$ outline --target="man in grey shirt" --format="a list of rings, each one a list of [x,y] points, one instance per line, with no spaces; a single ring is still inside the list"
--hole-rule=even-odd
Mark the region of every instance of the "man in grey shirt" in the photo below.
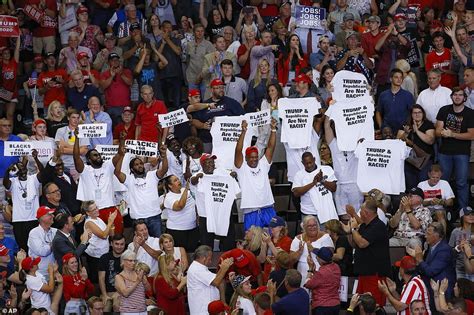
[[[240,103],[244,108],[247,102],[247,96],[248,86],[245,80],[239,77],[235,77],[233,74],[233,62],[229,59],[225,59],[220,63],[222,74],[222,80],[225,84],[224,95],[233,99]]]

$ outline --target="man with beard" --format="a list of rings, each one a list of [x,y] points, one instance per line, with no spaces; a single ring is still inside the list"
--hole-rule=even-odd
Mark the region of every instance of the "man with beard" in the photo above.
[[[438,159],[443,173],[442,179],[450,181],[453,171],[455,176],[457,191],[458,203],[460,208],[468,206],[469,190],[468,185],[469,163],[471,141],[474,140],[474,110],[464,106],[467,99],[466,93],[459,86],[452,89],[451,97],[453,104],[444,106],[440,109],[436,117],[436,136],[441,138],[441,142]]]
[[[30,231],[38,225],[38,222],[36,218],[36,211],[39,207],[39,194],[40,182],[38,181],[37,174],[31,175],[27,175],[27,170],[26,165],[20,162],[10,165],[6,170],[3,179],[3,184],[5,188],[11,192],[12,204],[12,222],[15,239],[20,247],[26,251],[28,250],[27,244],[28,238],[26,231]],[[17,176],[10,179],[10,176]]]
[[[221,169],[216,169],[215,162],[216,157],[217,156],[205,153],[200,157],[200,163],[202,167],[202,172],[200,172],[191,178],[191,184],[196,186],[196,205],[199,218],[199,223],[200,241],[202,245],[207,245],[212,247],[215,238],[222,240],[222,251],[228,251],[235,247],[235,229],[230,225],[227,232],[224,237],[216,237],[216,233],[210,232],[207,227],[208,214],[213,218],[226,219],[229,223],[232,205],[231,202],[230,207],[219,207],[219,212],[223,211],[229,214],[226,216],[218,216],[215,214],[214,207],[209,207],[205,196],[210,192],[205,187],[206,185],[202,179],[207,177],[206,181],[215,179],[215,182],[217,182],[225,177],[233,184],[231,188],[235,194],[241,191],[235,179],[230,178],[229,176],[236,177],[236,173],[234,172],[229,173]],[[219,224],[225,224],[227,222],[219,221]]]
[[[245,161],[242,153],[243,149],[243,144],[248,125],[245,119],[242,123],[242,131],[240,135],[235,149],[234,162],[234,166],[237,173],[240,185],[242,189],[241,208],[244,214],[244,231],[248,230],[253,225],[263,227],[267,226],[270,221],[276,214],[273,206],[274,201],[268,175],[276,142],[276,120],[272,119],[271,124],[271,133],[265,153],[259,161],[258,149],[254,146],[248,147],[245,151]]]
[[[208,108],[197,111],[193,113],[193,119],[200,121],[202,123],[202,127],[198,126],[198,137],[204,142],[204,152],[212,152],[212,138],[210,131],[213,119],[219,116],[238,116],[246,114],[243,107],[235,100],[224,95],[225,91],[225,83],[219,79],[214,79],[210,84],[212,95],[208,100],[204,101],[204,103],[214,103],[213,107],[209,106]]]
[[[120,139],[118,153],[118,157],[114,173],[118,180],[128,188],[129,196],[128,202],[130,211],[130,216],[133,220],[137,220],[141,219],[147,226],[150,236],[158,238],[161,234],[161,212],[158,192],[157,188],[159,180],[165,177],[168,170],[167,149],[164,144],[159,148],[160,154],[161,166],[155,171],[145,172],[144,162],[138,157],[131,158],[129,166],[131,175],[126,175],[121,171],[123,159],[125,155],[125,141],[126,133],[122,132]]]
[[[118,154],[111,160],[104,162],[100,153],[94,149],[89,150],[86,154],[87,165],[86,166],[80,157],[78,134],[78,128],[74,130],[75,138],[73,152],[74,164],[76,169],[80,176],[77,194],[77,199],[83,201],[94,200],[99,210],[99,217],[106,223],[110,214],[117,211],[117,215],[114,221],[115,233],[123,233],[123,219],[120,212],[115,205],[114,196],[114,187],[113,180],[115,165],[118,158]]]

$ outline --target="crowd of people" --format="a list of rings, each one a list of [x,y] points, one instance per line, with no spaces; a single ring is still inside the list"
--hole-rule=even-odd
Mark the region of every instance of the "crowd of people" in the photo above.
[[[19,36],[8,35],[3,27],[0,39],[0,312],[7,314],[247,314],[410,314],[474,314],[474,220],[470,165],[474,154],[474,0],[120,0],[24,0],[0,2],[0,18],[17,17]],[[369,118],[374,127],[366,139],[357,139],[348,145],[359,150],[342,150],[339,141],[352,142],[334,115],[341,79],[333,80],[339,73],[359,74],[367,83]],[[358,165],[362,146],[373,139],[399,142],[408,148],[396,179],[406,190],[384,191],[375,178],[361,174]],[[302,139],[291,139],[284,117],[303,103],[310,119]],[[182,109],[188,120],[165,128],[160,117]],[[248,114],[269,112],[269,122],[255,127]],[[234,126],[228,137],[232,148],[218,141],[220,127]],[[277,187],[288,187],[289,204],[281,203],[276,197]],[[105,131],[100,137],[84,135],[84,129]],[[405,253],[394,262],[395,247]],[[14,154],[10,149],[27,149],[28,153]],[[143,147],[147,155],[130,148]],[[370,189],[361,189],[360,178]]]

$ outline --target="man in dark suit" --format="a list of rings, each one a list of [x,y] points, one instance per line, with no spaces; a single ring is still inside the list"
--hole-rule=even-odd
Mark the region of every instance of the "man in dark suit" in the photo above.
[[[90,232],[86,230],[83,233],[80,238],[80,243],[78,245],[70,233],[74,230],[74,222],[73,218],[69,215],[64,213],[59,213],[55,218],[55,222],[58,228],[58,230],[52,242],[52,250],[59,267],[59,270],[62,270],[62,258],[64,254],[69,253],[74,253],[78,260],[87,247],[90,236]]]
[[[444,228],[442,224],[438,222],[433,222],[428,227],[425,234],[426,242],[430,247],[424,253],[420,247],[415,247],[415,257],[417,264],[417,269],[430,293],[430,305],[432,310],[436,309],[434,303],[434,298],[433,291],[430,285],[430,279],[436,281],[440,281],[446,278],[448,279],[448,288],[445,294],[448,301],[453,295],[453,291],[456,280],[455,267],[455,260],[453,254],[452,249],[444,238],[445,236]]]

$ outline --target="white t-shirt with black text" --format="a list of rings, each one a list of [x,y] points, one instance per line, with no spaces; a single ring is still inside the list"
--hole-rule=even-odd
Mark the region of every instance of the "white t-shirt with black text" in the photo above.
[[[181,192],[179,194],[169,191],[164,197],[164,205],[167,211],[168,218],[166,226],[170,229],[175,230],[193,230],[196,226],[196,219],[195,200],[188,191],[186,205],[182,210],[178,211],[173,210],[173,205],[175,202],[180,200],[181,196],[185,189],[186,188],[181,188]]]

